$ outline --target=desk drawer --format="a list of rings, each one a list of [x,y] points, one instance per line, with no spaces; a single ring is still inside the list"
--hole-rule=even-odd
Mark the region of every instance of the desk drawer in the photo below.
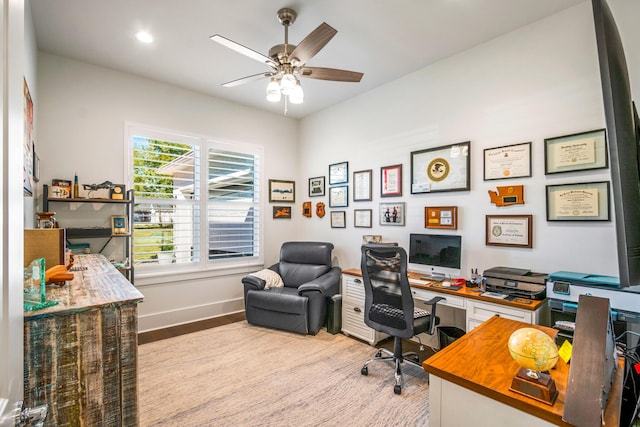
[[[501,305],[475,301],[470,301],[467,310],[467,317],[484,320],[486,320],[495,315],[502,317],[527,323],[533,323],[533,319],[532,312],[508,307]]]
[[[466,309],[466,302],[465,298],[453,295],[425,290],[424,289],[412,288],[412,291],[414,299],[425,301],[429,300],[435,297],[442,297],[447,299],[438,303],[440,305],[444,305],[455,308]],[[425,305],[415,301],[414,305],[421,308]]]

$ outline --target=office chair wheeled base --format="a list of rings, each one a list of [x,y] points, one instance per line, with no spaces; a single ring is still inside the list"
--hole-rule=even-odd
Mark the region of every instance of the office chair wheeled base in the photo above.
[[[395,377],[394,393],[399,395],[401,393],[403,385],[403,379],[401,367],[401,363],[406,362],[416,367],[420,368],[418,353],[412,352],[401,353],[401,343],[399,348],[396,346],[398,345],[395,341],[399,341],[399,339],[394,339],[394,346],[396,353],[386,349],[379,349],[374,358],[367,360],[361,370],[361,375],[368,376],[368,366],[370,362],[385,361],[391,361],[395,363],[395,368],[394,379]],[[383,352],[388,356],[382,356]],[[400,354],[399,358],[396,354]]]

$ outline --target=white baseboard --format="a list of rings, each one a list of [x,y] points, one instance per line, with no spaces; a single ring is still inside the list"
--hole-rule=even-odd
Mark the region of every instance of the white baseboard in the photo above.
[[[240,299],[223,301],[197,306],[187,307],[169,311],[153,313],[144,315],[139,315],[138,320],[138,332],[141,333],[194,322],[239,312],[244,310],[244,298],[238,298]]]

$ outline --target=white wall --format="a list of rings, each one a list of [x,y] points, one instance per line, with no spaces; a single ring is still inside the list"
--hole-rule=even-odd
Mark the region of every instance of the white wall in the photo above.
[[[349,160],[351,193],[353,171],[372,168],[374,172],[374,201],[354,203],[350,194],[346,229],[331,229],[328,217],[296,220],[307,237],[333,241],[342,268],[359,267],[361,234],[381,234],[384,239],[407,246],[410,232],[438,232],[424,227],[424,206],[459,206],[459,234],[463,236],[462,274],[468,276],[471,268],[484,269],[500,265],[524,268],[547,273],[562,270],[617,275],[614,222],[546,222],[545,185],[610,180],[609,170],[544,176],[544,139],[605,127],[591,5],[587,2],[577,6],[445,60],[301,121],[300,134],[301,182],[312,176],[327,175],[328,164]],[[410,152],[469,140],[471,144],[471,191],[412,195],[410,191]],[[483,149],[518,143],[532,141],[533,177],[483,182]],[[485,245],[485,217],[489,214],[533,214],[533,249],[505,248]],[[612,7],[620,22],[636,91],[639,86],[638,69],[640,31],[631,18],[640,16],[640,5],[633,0],[611,0]],[[524,184],[526,205],[499,208],[490,203],[487,191],[497,185]],[[380,166],[403,164],[403,197],[380,199]],[[407,202],[406,227],[378,226],[377,204],[394,200]],[[353,228],[353,209],[374,210],[374,228]]]
[[[293,179],[297,173],[297,122],[293,119],[267,113],[158,82],[41,52],[38,59],[39,117],[39,147],[41,162],[41,184],[50,183],[53,178],[73,179],[74,173],[78,174],[80,183],[98,183],[109,180],[115,183],[124,183],[124,164],[125,154],[124,127],[126,121],[210,136],[225,141],[240,141],[264,146],[263,185],[265,189],[268,178]],[[209,272],[205,274],[146,277],[137,274],[135,282],[145,296],[139,310],[141,331],[207,318],[243,309],[241,277],[247,270],[255,271],[260,267],[246,266],[244,270],[237,270],[232,273]],[[271,206],[264,200],[264,251],[266,264],[276,262],[282,242],[299,237],[289,222],[271,221]],[[57,211],[65,208],[62,204],[56,204]]]

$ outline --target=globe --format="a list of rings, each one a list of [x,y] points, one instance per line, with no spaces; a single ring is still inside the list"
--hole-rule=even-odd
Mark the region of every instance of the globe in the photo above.
[[[522,328],[513,332],[510,337],[508,343],[508,348],[511,355],[516,362],[522,367],[532,371],[548,371],[556,365],[558,358],[558,350],[552,338],[541,330],[533,328]]]

